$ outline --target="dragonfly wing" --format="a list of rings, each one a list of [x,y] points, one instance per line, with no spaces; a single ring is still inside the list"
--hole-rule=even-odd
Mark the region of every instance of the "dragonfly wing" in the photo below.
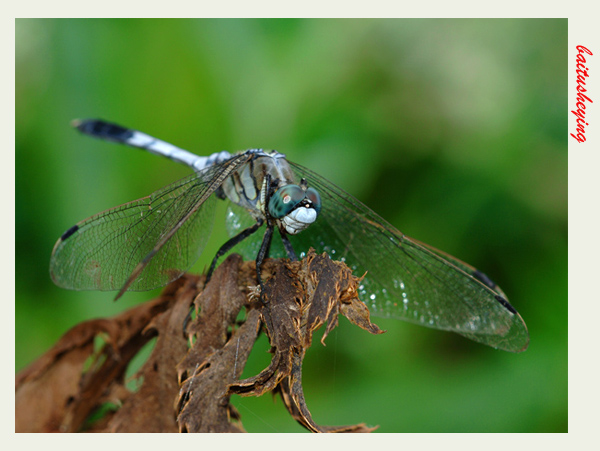
[[[223,179],[245,161],[244,156],[240,155],[169,185],[148,196],[105,211],[80,222],[65,232],[55,245],[51,258],[50,269],[51,277],[57,285],[65,288],[81,290],[120,290],[144,291],[165,285],[181,276],[199,257],[209,237],[214,221],[214,192],[220,185]]]
[[[298,178],[306,178],[309,185],[319,192],[322,202],[322,208],[318,218],[307,230],[290,238],[297,253],[306,252],[311,245],[319,252],[326,251],[333,258],[344,261],[358,276],[367,273],[360,288],[360,297],[369,307],[373,315],[401,319],[428,327],[456,332],[473,340],[498,348],[514,352],[524,351],[529,341],[527,329],[521,317],[509,303],[500,289],[483,274],[457,259],[427,246],[403,234],[359,201],[322,177],[303,167],[289,162]]]
[[[484,273],[451,255],[437,249],[429,245],[411,237],[410,240],[443,258],[468,274],[471,275],[486,285],[500,296],[507,300],[506,296],[500,287]]]

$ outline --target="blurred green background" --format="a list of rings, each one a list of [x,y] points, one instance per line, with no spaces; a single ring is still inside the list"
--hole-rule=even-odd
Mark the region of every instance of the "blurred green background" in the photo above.
[[[391,320],[373,319],[387,334],[373,337],[340,318],[340,327],[328,337],[325,348],[316,340],[306,357],[303,378],[307,403],[317,424],[380,424],[380,432],[567,432],[567,20],[16,20],[16,371],[20,370],[49,348],[67,329],[86,319],[115,314],[158,293],[129,293],[114,304],[114,293],[64,291],[53,285],[48,274],[49,255],[57,238],[75,222],[105,209],[145,195],[189,173],[186,168],[146,153],[87,138],[70,129],[71,119],[99,117],[136,128],[202,155],[222,150],[236,151],[252,147],[274,148],[353,194],[405,233],[465,260],[490,275],[503,289],[528,325],[532,341],[526,353],[512,354],[479,345],[457,335]],[[281,402],[267,395],[260,398],[233,398],[248,432],[304,432],[287,414]],[[193,270],[200,273],[226,238],[222,216],[218,216],[210,244]],[[244,375],[254,375],[269,363],[264,337],[253,354]]]

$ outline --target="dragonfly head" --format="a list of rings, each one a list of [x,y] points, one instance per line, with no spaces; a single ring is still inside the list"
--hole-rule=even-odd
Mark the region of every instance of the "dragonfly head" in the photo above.
[[[268,212],[273,218],[277,219],[281,226],[290,234],[296,234],[305,229],[316,220],[318,214],[321,208],[321,201],[320,196],[314,188],[308,188],[305,180],[303,179],[300,185],[291,184],[282,186],[275,191],[270,198],[268,206]]]

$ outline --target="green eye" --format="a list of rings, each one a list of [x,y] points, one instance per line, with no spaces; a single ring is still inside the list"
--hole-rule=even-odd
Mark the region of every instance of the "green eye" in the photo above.
[[[296,208],[296,207],[305,197],[305,193],[298,185],[286,185],[274,193],[270,199],[268,209],[272,217],[279,219],[287,215]]]
[[[308,188],[305,194],[307,198],[311,201],[313,206],[317,213],[319,213],[321,209],[321,200],[320,196],[317,191],[313,188]]]

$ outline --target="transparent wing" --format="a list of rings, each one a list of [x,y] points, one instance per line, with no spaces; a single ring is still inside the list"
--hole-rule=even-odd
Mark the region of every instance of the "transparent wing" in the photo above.
[[[198,259],[210,235],[214,221],[214,192],[220,185],[223,179],[248,158],[241,155],[169,185],[148,196],[105,211],[80,222],[71,228],[57,241],[51,257],[50,274],[55,283],[61,287],[80,290],[118,290],[123,288],[134,271],[141,269],[137,277],[127,286],[127,290],[142,291],[162,286],[179,277]]]
[[[396,318],[433,328],[456,332],[475,341],[497,348],[515,352],[523,351],[528,346],[529,338],[525,324],[514,308],[509,304],[501,290],[483,274],[457,259],[404,235],[359,201],[322,177],[299,165],[289,162],[298,178],[306,178],[309,185],[318,191],[322,200],[322,209],[315,223],[306,230],[295,236],[290,236],[290,240],[299,256],[312,246],[319,252],[327,252],[332,258],[342,260],[358,275],[367,273],[360,288],[360,297],[369,307],[373,315]]]

